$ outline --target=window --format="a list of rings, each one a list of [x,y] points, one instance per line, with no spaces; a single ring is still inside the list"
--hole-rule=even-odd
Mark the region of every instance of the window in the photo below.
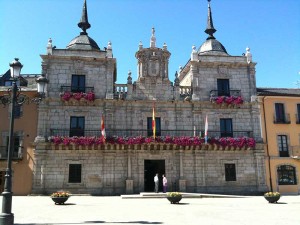
[[[17,119],[21,117],[22,115],[22,105],[16,104],[14,108],[14,118]],[[11,113],[12,104],[10,104],[9,108],[9,112],[8,114],[10,119]]]
[[[282,157],[289,157],[289,153],[288,146],[287,136],[285,135],[278,135],[277,138],[278,148],[279,152],[279,156]]]
[[[300,104],[297,104],[297,108],[296,121],[297,124],[300,124]]]
[[[85,76],[83,75],[72,75],[71,92],[85,92]]]
[[[229,83],[229,79],[217,79],[217,86],[218,92],[218,96],[230,96],[230,90]]]
[[[84,136],[85,118],[83,117],[78,117],[72,116],[70,119],[70,133],[69,135],[70,137],[75,136]]]
[[[72,183],[81,183],[81,179],[82,165],[80,164],[69,164],[69,181],[67,182]]]
[[[284,104],[282,103],[275,103],[275,114],[274,123],[288,123],[290,122],[288,116],[289,115],[285,115]]]
[[[287,165],[282,165],[277,168],[278,182],[279,185],[295,185],[297,184],[296,180],[296,176],[295,167]]]
[[[225,164],[225,181],[236,181],[236,173],[235,164]]]
[[[228,118],[224,119],[220,119],[220,129],[221,137],[233,137],[232,124],[232,119],[227,119]]]
[[[147,135],[149,136],[153,136],[152,123],[152,117],[148,117],[147,120]],[[161,118],[157,117],[155,118],[156,128],[156,136],[161,136]]]
[[[12,86],[12,81],[8,80],[6,82],[5,80],[4,86]]]
[[[20,137],[18,136],[14,136],[13,139],[13,148],[12,157],[14,158],[18,158],[18,156],[20,145]],[[9,139],[9,138],[7,135],[6,140],[6,158],[8,155]]]

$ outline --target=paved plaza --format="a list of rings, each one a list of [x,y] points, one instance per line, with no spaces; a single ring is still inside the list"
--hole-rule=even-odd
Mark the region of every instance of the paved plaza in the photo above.
[[[234,225],[232,224],[245,225],[255,224],[262,225],[279,225],[300,224],[300,196],[282,196],[277,204],[270,204],[261,196],[237,198],[183,198],[179,204],[171,204],[164,198],[155,198],[123,199],[119,196],[109,197],[83,196],[71,196],[68,200],[65,205],[55,205],[49,196],[14,196],[12,210],[15,216],[15,224],[24,225],[44,225],[49,224],[53,225],[90,224],[111,224],[115,225],[134,224],[153,224],[176,225],[196,225],[200,224],[211,225]]]

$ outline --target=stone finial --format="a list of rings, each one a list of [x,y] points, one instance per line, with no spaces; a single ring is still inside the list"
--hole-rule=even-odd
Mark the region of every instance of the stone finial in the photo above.
[[[130,69],[128,72],[127,84],[132,84],[132,79],[131,74],[132,74]]]
[[[250,64],[252,61],[252,52],[251,54],[250,49],[248,46],[246,49],[246,54],[245,55],[247,59],[247,63]]]
[[[167,45],[168,44],[164,43],[163,48],[163,50],[167,50]]]
[[[141,40],[139,43],[139,50],[142,50],[143,49],[143,45]]]
[[[112,52],[112,44],[110,40],[107,45],[107,48],[105,48],[106,50],[106,55],[108,58],[112,58],[113,57]]]
[[[182,69],[183,69],[181,65],[179,67],[179,75],[181,73]]]
[[[198,61],[198,54],[196,48],[196,46],[194,45],[192,46],[191,61]]]
[[[112,44],[110,40],[107,45],[107,49],[110,50],[112,50]]]
[[[152,31],[152,35],[150,41],[150,48],[155,48],[156,46],[156,40],[155,33],[155,29],[153,26]]]
[[[52,55],[52,48],[53,48],[52,44],[52,40],[53,39],[49,38],[47,46],[47,53],[48,55]]]
[[[176,70],[174,84],[175,86],[179,86],[179,80],[177,71]]]

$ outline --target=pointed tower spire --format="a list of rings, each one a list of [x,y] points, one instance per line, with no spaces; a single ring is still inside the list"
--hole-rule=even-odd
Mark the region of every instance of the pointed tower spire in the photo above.
[[[86,36],[87,32],[86,34],[86,30],[90,28],[91,26],[88,21],[88,17],[87,10],[86,0],[84,0],[84,4],[83,6],[81,19],[79,23],[78,22],[78,27],[82,29],[84,31],[82,32],[81,33],[81,34],[85,34]]]
[[[216,32],[216,30],[213,25],[212,13],[211,12],[210,1],[212,0],[208,0],[208,11],[207,26],[205,32],[206,33],[210,36],[206,39],[208,40],[209,39],[214,39],[216,38],[212,35]]]

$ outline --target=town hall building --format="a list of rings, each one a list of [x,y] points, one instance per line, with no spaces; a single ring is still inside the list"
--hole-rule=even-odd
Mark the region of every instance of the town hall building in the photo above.
[[[42,61],[42,72],[48,80],[46,98],[38,107],[38,127],[34,147],[34,159],[32,193],[39,194],[63,190],[73,193],[100,195],[114,195],[155,191],[153,178],[157,172],[161,181],[163,173],[168,179],[168,191],[239,194],[248,194],[261,193],[267,190],[265,170],[264,147],[261,136],[259,105],[255,100],[256,92],[255,66],[249,48],[243,56],[231,56],[223,45],[216,39],[211,7],[209,0],[206,32],[207,38],[198,49],[193,45],[186,62],[182,62],[183,67],[174,75],[169,75],[169,60],[171,56],[167,45],[157,46],[155,28],[151,28],[150,45],[138,43],[138,50],[135,55],[138,67],[137,71],[138,77],[135,81],[128,72],[127,84],[117,84],[117,59],[113,57],[113,47],[109,41],[106,48],[100,49],[97,43],[87,33],[90,26],[86,1],[84,1],[81,19],[78,25],[81,30],[80,34],[69,42],[65,48],[53,48],[51,38],[48,43],[46,54],[41,55]]]

